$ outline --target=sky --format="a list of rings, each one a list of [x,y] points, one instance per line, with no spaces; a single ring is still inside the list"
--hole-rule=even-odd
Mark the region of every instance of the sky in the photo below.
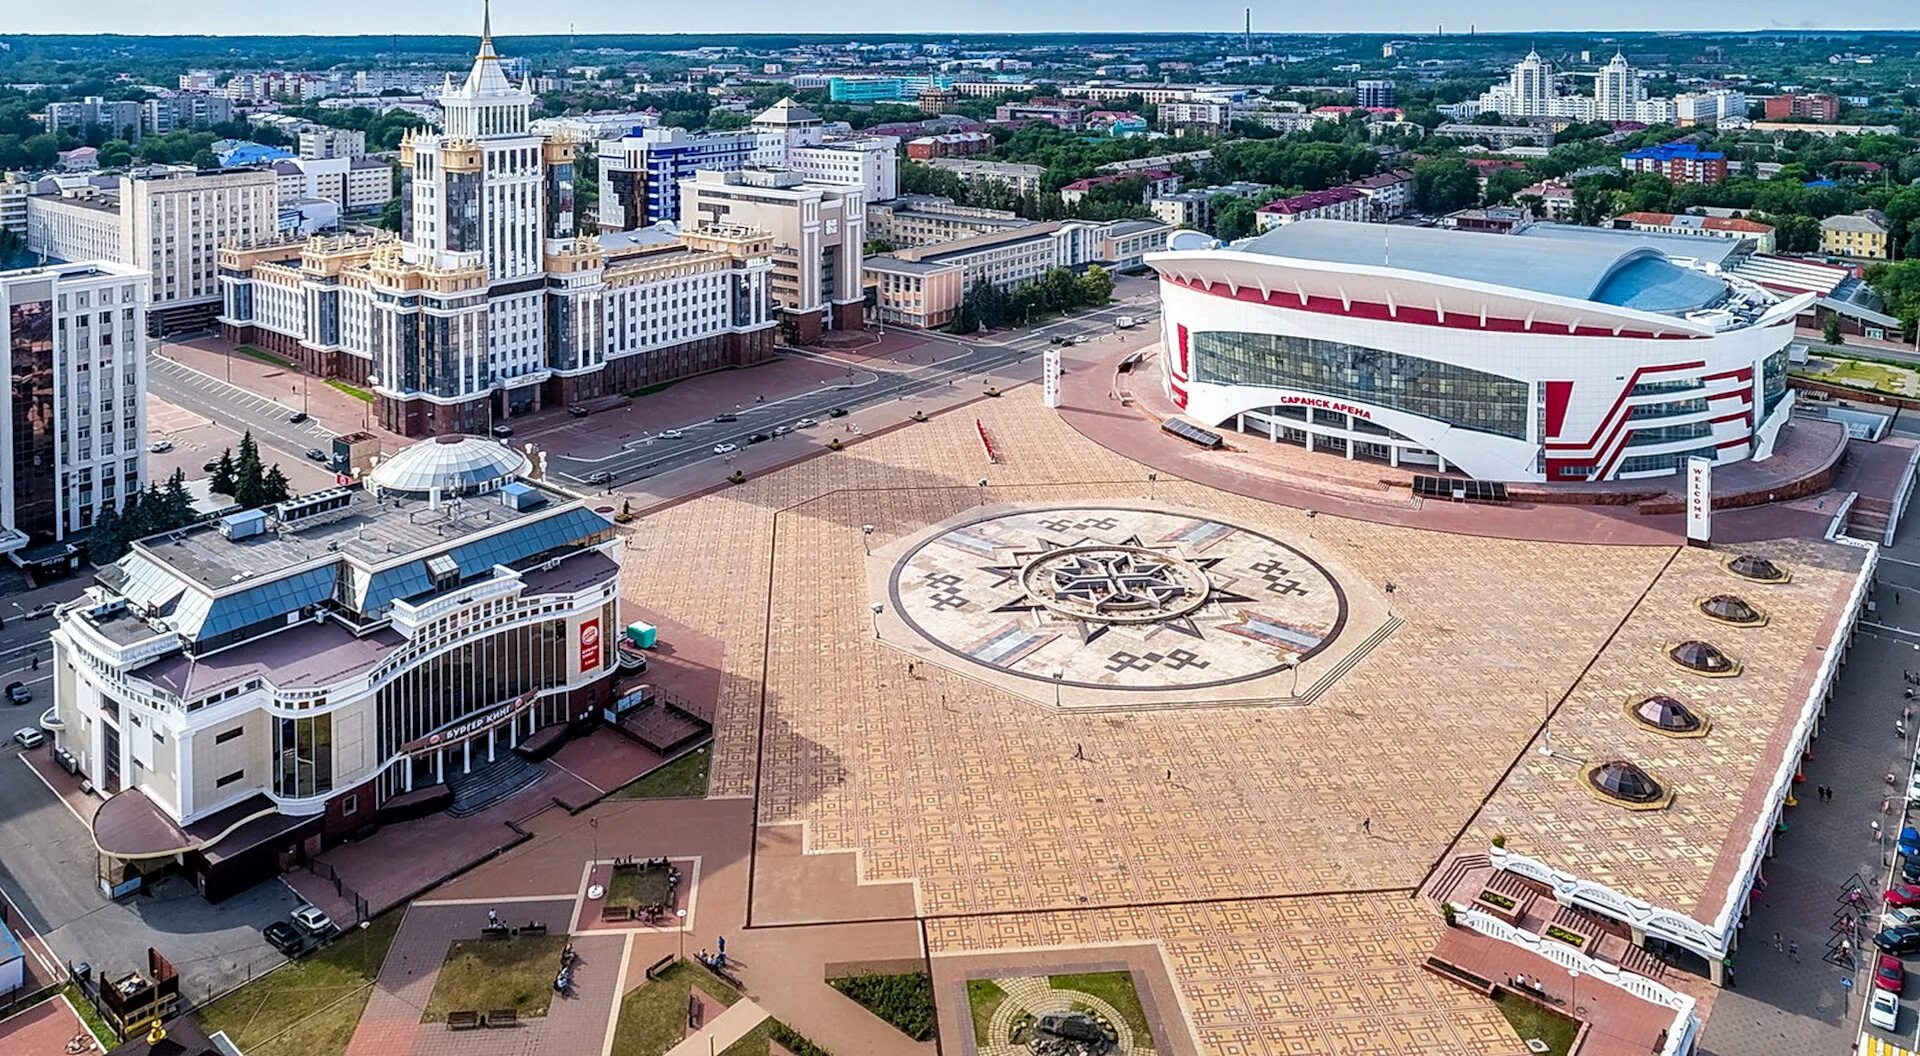
[[[951,0],[933,3],[880,3],[875,0],[720,0],[706,3],[652,0],[496,0],[495,34],[580,33],[715,32],[791,32],[1174,31],[1239,30],[1245,5],[1239,0],[1105,0],[1095,5],[1079,0]],[[1635,31],[1687,29],[1920,29],[1920,0],[1853,0],[1841,5],[1792,0],[1614,0],[1604,4],[1545,4],[1532,0],[1374,0],[1367,4],[1254,4],[1255,32],[1308,32],[1427,33],[1442,23],[1448,32],[1515,32],[1560,30]],[[290,0],[97,0],[71,4],[8,0],[0,3],[0,33],[61,33],[356,34],[477,32],[480,0],[330,0],[319,4]]]

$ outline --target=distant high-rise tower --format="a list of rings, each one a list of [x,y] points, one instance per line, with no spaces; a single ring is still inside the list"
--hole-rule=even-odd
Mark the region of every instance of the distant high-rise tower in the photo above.
[[[1244,40],[1244,49],[1249,54],[1253,54],[1253,48],[1251,38],[1251,9],[1249,6],[1245,11]]]

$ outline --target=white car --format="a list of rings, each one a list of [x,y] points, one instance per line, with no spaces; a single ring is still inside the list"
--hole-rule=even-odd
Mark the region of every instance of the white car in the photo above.
[[[1883,916],[1884,927],[1892,928],[1913,925],[1920,925],[1920,907],[1902,907],[1889,909]]]
[[[328,915],[317,907],[310,905],[301,905],[290,914],[295,924],[317,936],[326,936],[334,930],[335,926]]]
[[[738,445],[731,443],[721,443],[715,445],[712,450],[714,454],[721,455],[730,454],[738,451]]]
[[[1869,1012],[1869,1021],[1874,1027],[1891,1032],[1897,1030],[1900,1008],[1900,1002],[1897,995],[1882,989],[1875,988],[1871,998]]]
[[[586,479],[586,483],[591,484],[605,484],[609,483],[613,480],[613,476],[611,472],[602,470],[592,473]]]
[[[32,749],[43,743],[45,739],[43,734],[39,730],[28,727],[17,730],[13,733],[11,739],[25,749]]]
[[[173,444],[169,441],[164,439],[152,442],[149,446],[150,453],[165,453],[172,450]]]
[[[658,437],[662,439],[674,440],[681,439],[684,435],[683,431],[678,429],[668,429],[659,433]]]
[[[785,425],[780,425],[775,427],[772,431],[773,436],[780,436],[785,435],[792,431],[793,426]]]
[[[795,427],[800,428],[806,428],[811,427],[817,424],[817,420],[811,417],[804,417],[795,422]]]

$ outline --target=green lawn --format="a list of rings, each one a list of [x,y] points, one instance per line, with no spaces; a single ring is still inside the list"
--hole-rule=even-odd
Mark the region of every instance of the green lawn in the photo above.
[[[1054,989],[1073,990],[1102,999],[1114,1007],[1128,1026],[1138,1046],[1153,1047],[1154,1036],[1129,972],[1117,971],[1050,976],[1049,983]]]
[[[464,1010],[482,1012],[513,1007],[521,1018],[544,1017],[550,1003],[561,951],[567,943],[567,936],[547,935],[496,940],[478,939],[453,941],[422,1018],[422,1022],[444,1022],[449,1012]]]
[[[313,956],[290,963],[225,996],[195,1015],[207,1032],[223,1030],[248,1056],[337,1056],[344,1053],[403,915],[391,912],[364,929],[355,930]]]
[[[623,999],[610,1056],[660,1056],[684,1038],[690,989],[696,985],[703,993],[731,1007],[741,996],[732,987],[697,963],[682,960],[632,991]]]
[[[777,1019],[769,1017],[721,1052],[720,1056],[769,1056],[769,1041],[776,1041],[796,1056],[831,1056],[827,1052]]]
[[[936,1033],[935,1001],[930,976],[923,972],[896,974],[866,974],[828,980],[831,986],[916,1041],[931,1041]]]
[[[330,387],[364,402],[372,403],[374,397],[372,393],[368,390],[338,379],[326,379],[325,384]]]
[[[1578,1032],[1578,1021],[1515,995],[1504,993],[1494,1001],[1522,1042],[1536,1037],[1548,1045],[1546,1056],[1567,1056]]]
[[[989,979],[968,979],[967,991],[973,1021],[974,1039],[976,1046],[985,1045],[988,1039],[988,1031],[994,1015],[1007,998],[1006,992],[995,982]]]
[[[1915,388],[1916,376],[1914,371],[1868,361],[1838,357],[1826,358],[1822,360],[1831,365],[1830,369],[1806,372],[1805,376],[1815,380],[1867,389],[1891,395],[1903,395],[1911,393]]]
[[[631,799],[674,798],[705,798],[709,785],[710,751],[705,747],[701,747],[642,777],[618,791],[614,798]]]
[[[296,364],[285,358],[250,345],[242,345],[236,350],[241,354],[284,368],[293,368]]]
[[[103,1051],[111,1050],[117,1042],[111,1028],[74,984],[70,983],[62,987],[61,992],[67,999],[89,1030],[102,1045]]]
[[[671,866],[655,866],[643,864],[639,869],[614,872],[606,893],[606,906],[632,909],[650,906],[671,906],[674,901],[673,889],[669,882]]]

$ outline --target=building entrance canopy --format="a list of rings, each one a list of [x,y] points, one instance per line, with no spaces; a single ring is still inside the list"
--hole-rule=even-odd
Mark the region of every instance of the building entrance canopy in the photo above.
[[[412,757],[422,756],[511,722],[533,706],[539,697],[539,691],[534,688],[513,699],[495,705],[479,713],[443,727],[425,736],[400,746],[400,754]]]

